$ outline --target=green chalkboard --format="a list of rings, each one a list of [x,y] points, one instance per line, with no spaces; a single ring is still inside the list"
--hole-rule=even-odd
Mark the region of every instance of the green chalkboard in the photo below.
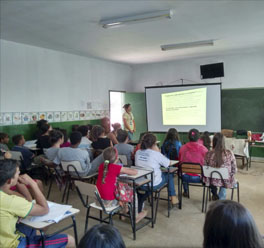
[[[241,130],[242,129],[246,130],[250,130],[254,132],[264,132],[264,88],[248,88],[246,89],[226,89],[222,90],[222,124],[222,128],[225,129]]]

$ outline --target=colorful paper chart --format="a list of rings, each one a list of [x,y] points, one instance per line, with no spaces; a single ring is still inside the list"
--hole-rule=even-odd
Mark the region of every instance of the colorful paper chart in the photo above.
[[[54,113],[52,112],[47,112],[47,117],[46,117],[48,122],[53,122],[54,118]]]
[[[31,112],[30,115],[30,123],[35,123],[39,120],[39,116],[37,112]]]
[[[21,113],[19,112],[15,112],[17,113],[13,113],[12,120],[13,118],[13,123],[14,125],[18,125],[22,123],[21,118]]]
[[[42,120],[46,120],[47,118],[46,112],[40,112],[39,115],[39,119]]]
[[[4,113],[3,116],[3,124],[6,125],[11,125],[12,123],[12,113]]]
[[[67,120],[70,121],[72,121],[74,119],[73,112],[68,112],[67,116],[68,116]]]
[[[79,120],[80,118],[79,111],[75,111],[73,114],[74,116],[74,120]]]
[[[24,112],[20,114],[22,115],[21,116],[22,124],[29,124],[30,122],[30,113]]]
[[[67,118],[67,112],[61,112],[61,121],[63,122],[67,121],[68,116]]]
[[[85,120],[85,111],[80,111],[79,116],[80,120]]]
[[[91,115],[90,111],[86,111],[85,114],[85,119],[88,120],[90,119]]]
[[[44,119],[48,121],[49,122],[64,122],[71,121],[96,119],[100,119],[106,116],[109,116],[109,111],[107,110],[90,110],[86,111],[82,110],[80,111],[71,111],[43,112],[13,112],[15,113],[9,112],[5,112],[0,113],[0,125],[10,125],[29,124],[33,124],[35,123],[39,120]]]
[[[54,122],[60,122],[61,120],[61,112],[54,112]]]

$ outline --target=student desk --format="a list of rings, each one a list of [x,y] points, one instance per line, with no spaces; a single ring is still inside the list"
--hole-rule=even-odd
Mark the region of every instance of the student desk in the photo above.
[[[62,232],[72,227],[73,227],[74,231],[75,240],[76,244],[76,248],[78,246],[78,242],[77,229],[76,224],[75,215],[81,211],[78,209],[72,208],[68,211],[72,213],[70,213],[65,215],[60,222],[65,219],[69,218],[70,216],[72,219],[72,224],[69,225],[51,234],[47,235],[45,235],[44,230],[52,225],[56,224],[58,223],[52,222],[48,222],[44,221],[40,222],[34,221],[30,221],[30,217],[28,217],[20,221],[22,222],[19,222],[25,225],[34,229],[39,230],[42,238],[42,247],[45,247],[44,242],[46,236],[52,236]]]
[[[119,180],[127,183],[132,184],[133,190],[133,206],[132,217],[133,221],[132,225],[133,233],[133,239],[136,240],[136,231],[140,230],[142,228],[150,223],[152,224],[152,228],[154,228],[154,221],[153,200],[153,172],[152,170],[148,170],[141,167],[134,166],[130,168],[137,169],[139,174],[135,175],[128,175],[124,174],[119,176]],[[148,220],[147,221],[141,224],[137,225],[136,222],[136,205],[135,201],[136,193],[136,189],[146,183],[150,183],[152,185],[150,186],[151,192],[151,217],[146,217],[144,218]],[[151,179],[147,178],[147,176],[151,176]]]
[[[263,154],[264,152],[264,141],[257,141],[253,142],[249,142],[249,167],[251,167],[251,163],[252,151],[254,148],[259,148],[263,149]]]

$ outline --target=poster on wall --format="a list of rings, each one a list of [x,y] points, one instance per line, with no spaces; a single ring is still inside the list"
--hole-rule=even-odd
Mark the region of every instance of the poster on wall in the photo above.
[[[73,116],[73,112],[68,112],[68,116],[67,120],[70,121],[72,121],[74,117]]]
[[[53,117],[54,121],[55,122],[60,122],[61,118],[60,112],[54,112],[54,117],[53,115],[54,119]]]
[[[38,118],[38,116],[39,118],[38,113],[34,112],[31,112],[30,115],[30,123],[34,124],[35,123],[40,119]]]
[[[13,121],[13,125],[18,125],[22,123],[21,118],[21,113],[19,112],[13,113],[13,117],[12,115]]]
[[[91,112],[90,111],[86,111],[85,114],[85,120],[87,120],[91,119]]]
[[[12,125],[12,113],[4,113],[3,116],[3,124],[6,125]]]
[[[67,112],[61,112],[61,121],[63,122],[67,121]]]
[[[22,124],[29,124],[30,122],[30,113],[24,112],[22,112],[21,115]]]
[[[79,120],[80,119],[79,112],[80,111],[75,111],[74,114],[74,120]]]
[[[85,111],[80,111],[79,115],[80,119],[81,120],[85,120]]]
[[[54,116],[53,112],[47,112],[47,121],[49,122],[53,122]]]
[[[46,120],[47,118],[47,114],[44,112],[39,112],[39,119],[42,120]]]

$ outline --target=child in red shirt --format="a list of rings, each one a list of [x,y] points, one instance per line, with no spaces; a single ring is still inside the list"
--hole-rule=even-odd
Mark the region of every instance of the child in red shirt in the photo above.
[[[127,210],[126,202],[121,202],[116,199],[116,190],[117,178],[120,174],[137,175],[137,170],[124,167],[121,165],[116,164],[118,160],[118,152],[116,148],[112,147],[107,147],[103,152],[104,163],[99,166],[97,183],[96,184],[98,190],[105,206],[106,207],[110,207],[115,206],[119,203],[124,209],[126,213]],[[139,221],[147,215],[146,211],[142,211],[142,212],[138,214],[136,221]],[[127,193],[125,191],[124,195]]]

